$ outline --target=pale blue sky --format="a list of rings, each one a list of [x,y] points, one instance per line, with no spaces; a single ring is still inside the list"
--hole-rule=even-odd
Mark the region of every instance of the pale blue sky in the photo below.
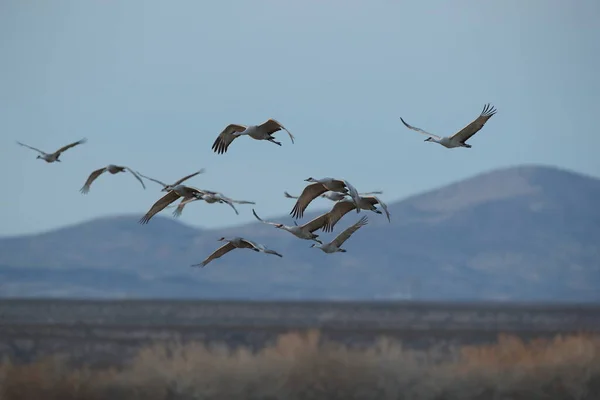
[[[544,163],[600,176],[600,135],[595,118],[600,102],[600,3],[596,0],[461,1],[246,1],[81,1],[3,0],[0,4],[0,179],[4,192],[0,216],[0,236],[36,232],[107,215],[135,213],[142,215],[161,195],[158,186],[149,182],[145,191],[130,175],[100,176],[86,197],[78,192],[91,171],[110,163],[124,164],[161,180],[172,181],[203,166],[208,172],[189,181],[190,185],[223,192],[230,197],[257,201],[256,209],[264,217],[290,212],[293,202],[283,197],[283,190],[300,193],[308,176],[346,178],[362,191],[384,189],[384,199],[390,202],[494,168],[526,163]],[[227,123],[256,124],[270,117],[278,118],[296,137],[296,145],[281,135],[282,147],[245,138],[237,140],[224,156],[213,153],[210,145]],[[475,118],[488,101],[499,111],[471,141],[472,149],[449,149],[422,141],[426,138],[403,127],[398,117],[437,134],[452,134]],[[225,205],[198,204],[188,207],[180,220],[193,226],[216,227],[252,221],[251,206],[240,206],[240,217]],[[35,159],[36,153],[15,144],[16,139],[49,152],[85,136],[89,143],[63,153],[62,163],[49,164]],[[318,200],[319,208],[330,205],[324,200]]]

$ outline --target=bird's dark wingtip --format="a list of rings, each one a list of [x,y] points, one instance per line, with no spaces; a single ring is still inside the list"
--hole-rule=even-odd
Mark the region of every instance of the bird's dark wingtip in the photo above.
[[[297,219],[302,217],[303,215],[303,213],[297,203],[296,204],[290,213],[291,214],[293,218]]]
[[[490,117],[496,113],[497,111],[497,109],[489,103],[487,103],[484,107],[481,113],[481,116],[485,116]]]

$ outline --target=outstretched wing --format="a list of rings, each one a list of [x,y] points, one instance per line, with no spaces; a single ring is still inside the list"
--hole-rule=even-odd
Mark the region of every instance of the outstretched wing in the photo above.
[[[161,211],[181,196],[174,191],[169,191],[169,192],[153,204],[151,208],[139,221],[140,224],[147,224],[152,217],[156,214]]]
[[[218,258],[231,251],[231,250],[235,249],[235,246],[230,242],[228,242],[222,246],[215,251],[203,261],[199,264],[195,264],[191,266],[198,266],[203,267],[213,260]]]
[[[281,258],[282,257],[284,257],[281,254],[273,250],[266,248],[263,251],[264,253],[269,254],[275,255]]]
[[[359,195],[363,196],[379,194],[383,194],[383,191],[374,191],[370,192],[367,192],[359,193]]]
[[[233,133],[239,132],[243,132],[246,128],[246,126],[235,124],[229,124],[219,135],[216,139],[212,146],[213,151],[219,154],[222,154],[226,152],[229,146],[237,136]]]
[[[205,170],[203,167],[202,169],[186,176],[176,181],[173,185],[174,186],[176,186],[193,177],[197,175],[205,172]]]
[[[123,168],[130,172],[136,179],[140,182],[144,189],[146,188],[144,183],[143,181],[137,173],[130,168],[125,166]]]
[[[25,144],[18,141],[17,140],[17,144],[28,148],[38,152],[43,155],[44,155],[48,154],[38,149],[31,146]]]
[[[301,229],[306,230],[307,230],[312,233],[313,232],[321,228],[325,225],[328,220],[328,213],[325,213],[321,215],[301,226]]]
[[[406,127],[410,129],[418,132],[425,135],[436,138],[438,140],[442,139],[441,138],[440,136],[433,134],[419,128],[412,126],[407,123],[400,117],[400,118],[402,122]]]
[[[81,193],[86,194],[89,192],[92,182],[97,178],[103,173],[106,171],[106,167],[104,167],[94,171],[90,174],[82,188],[80,190]]]
[[[275,226],[279,225],[279,224],[272,222],[266,221],[260,218],[256,213],[254,209],[252,209],[252,211],[256,219],[263,223]]]
[[[281,123],[274,119],[271,118],[266,121],[260,125],[261,128],[266,130],[269,134],[272,134],[282,129],[287,132],[293,144],[295,139],[294,137]]]
[[[255,250],[255,251],[262,252],[267,254],[271,254],[275,255],[279,257],[282,257],[282,255],[275,251],[267,248],[267,247],[261,244],[251,241],[247,239],[241,239],[241,243],[243,247],[247,248],[251,248]]]
[[[222,196],[222,193],[209,190],[203,189],[199,189],[199,191],[201,194],[215,196]]]
[[[185,205],[191,202],[201,200],[200,198],[193,197],[186,199],[182,199],[173,212],[173,216],[175,217],[179,217],[181,215]]]
[[[260,251],[264,249],[264,246],[259,245],[259,244],[247,239],[240,238],[239,244],[241,248],[248,248],[253,249],[257,251]]]
[[[452,139],[456,139],[461,143],[463,143],[471,137],[481,129],[485,124],[497,111],[495,108],[488,103],[484,107],[481,113],[478,118],[477,118],[461,130],[452,136]]]
[[[154,182],[159,184],[164,187],[165,187],[168,185],[163,182],[153,178],[151,178],[142,174],[138,172],[137,173],[138,175],[146,179]]]
[[[376,196],[365,196],[364,199],[366,199],[371,202],[372,205],[378,204],[380,205],[386,215],[388,222],[391,222],[390,217],[390,213],[389,213],[387,205],[383,202]]]
[[[218,196],[222,202],[228,205],[235,211],[236,215],[239,215],[239,213],[235,206],[234,206],[232,201],[230,199],[223,197]]]
[[[313,183],[306,186],[297,200],[290,214],[295,218],[302,218],[304,212],[308,205],[316,198],[323,193],[327,191],[326,187],[320,183]]]
[[[80,140],[67,145],[62,147],[55,152],[55,154],[59,154],[67,150],[80,144],[86,143],[88,139],[84,138]]]
[[[357,231],[360,228],[368,223],[368,219],[366,215],[365,215],[356,223],[345,230],[341,233],[334,239],[332,243],[334,243],[336,247],[340,247],[345,241],[349,239],[351,235]]]
[[[286,191],[284,191],[284,195],[286,198],[297,199],[298,199],[298,196],[293,196]]]
[[[255,202],[251,201],[240,200],[236,200],[229,198],[227,198],[227,200],[233,203],[240,204],[256,204]]]
[[[335,203],[333,207],[327,214],[327,219],[322,229],[325,232],[331,232],[336,223],[346,214],[357,207],[352,201],[348,200],[343,200]]]
[[[347,189],[348,189],[349,195],[351,198],[356,207],[356,212],[359,213],[361,209],[360,208],[360,203],[361,199],[359,194],[356,188],[346,180],[342,180]]]

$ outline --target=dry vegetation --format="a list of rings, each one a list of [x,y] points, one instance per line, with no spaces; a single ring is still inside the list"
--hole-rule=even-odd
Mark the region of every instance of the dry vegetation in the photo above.
[[[5,360],[0,370],[0,400],[141,399],[146,400],[163,399],[394,399],[436,400],[505,399],[519,400],[554,399],[600,399],[600,337],[591,335],[558,336],[552,339],[525,342],[512,336],[500,336],[497,344],[481,346],[466,346],[445,353],[438,350],[420,351],[406,349],[399,343],[382,338],[374,347],[359,349],[321,340],[318,332],[282,334],[275,344],[256,352],[244,348],[230,349],[223,346],[206,346],[197,343],[165,345],[160,344],[142,349],[129,365],[119,370],[94,370],[83,367],[69,367],[69,363],[56,357],[27,365],[14,365]]]

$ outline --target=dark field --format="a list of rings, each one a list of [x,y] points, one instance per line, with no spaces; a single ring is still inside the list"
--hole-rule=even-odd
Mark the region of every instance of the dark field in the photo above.
[[[275,303],[168,301],[114,301],[0,300],[0,353],[4,358],[0,379],[0,399],[239,399],[600,399],[600,306],[543,306],[539,305],[370,303]]]

